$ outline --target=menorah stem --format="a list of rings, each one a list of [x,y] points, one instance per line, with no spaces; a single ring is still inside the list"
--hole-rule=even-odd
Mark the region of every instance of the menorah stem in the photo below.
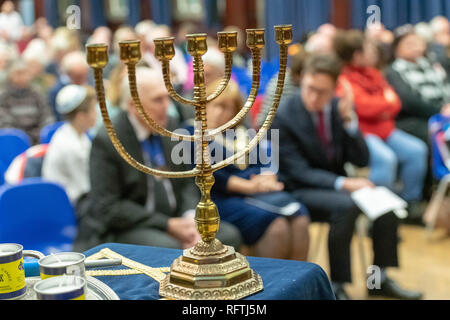
[[[204,64],[201,55],[194,55],[193,65],[194,73],[194,97],[196,112],[196,121],[195,130],[196,144],[195,142],[197,169],[202,173],[196,178],[196,182],[201,192],[201,199],[197,207],[195,219],[198,231],[204,241],[194,248],[194,253],[197,248],[213,242],[219,229],[220,218],[217,207],[211,200],[211,190],[215,181],[211,167],[211,163],[209,149],[209,142],[204,138],[207,130],[206,105],[206,90],[204,74]]]
[[[211,166],[209,151],[209,142],[204,138],[207,130],[208,130],[206,114],[206,90],[204,72],[204,64],[200,55],[196,55],[193,62],[194,78],[194,99],[196,106],[196,113],[195,118],[196,122],[195,135],[196,139],[201,139],[200,143],[197,142],[197,169],[207,172]]]

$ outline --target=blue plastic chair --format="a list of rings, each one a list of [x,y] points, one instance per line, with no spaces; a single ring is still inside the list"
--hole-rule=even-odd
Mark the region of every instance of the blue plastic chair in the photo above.
[[[450,168],[446,166],[443,159],[436,140],[438,134],[442,134],[442,133],[450,124],[450,117],[445,117],[440,114],[430,117],[429,124],[429,128],[430,136],[432,147],[432,168],[434,177],[438,180],[443,179],[446,175],[450,174]]]
[[[49,125],[45,127],[41,130],[40,136],[40,140],[41,144],[49,144],[52,138],[55,133],[65,122],[63,121],[59,122],[57,122]]]
[[[438,217],[439,212],[447,194],[450,184],[450,167],[446,165],[446,161],[444,161],[440,148],[439,149],[437,137],[450,127],[450,118],[439,114],[430,118],[429,123],[429,131],[432,148],[432,169],[434,177],[439,181],[438,187],[431,200],[427,209],[428,216],[431,218],[426,222],[427,232],[427,237],[430,238]]]
[[[269,62],[267,61],[262,61],[261,66],[261,81],[260,86],[259,95],[264,95],[266,92],[267,87],[269,83],[274,76],[278,74],[279,67],[279,63],[278,59],[274,59],[274,60]]]
[[[26,179],[18,186],[5,185],[0,188],[0,243],[17,243],[23,245],[25,249],[40,251],[47,255],[52,253],[72,250],[77,230],[75,213],[64,189],[57,184],[46,182],[40,179],[34,178],[30,179]]]
[[[15,157],[26,151],[31,145],[31,141],[28,135],[24,131],[17,129],[0,129],[0,160],[7,169]]]
[[[243,95],[249,95],[251,90],[252,84],[252,79],[248,73],[248,70],[245,68],[234,66],[233,65],[233,69],[232,74],[234,79],[235,78]]]
[[[4,179],[4,175],[7,169],[5,165],[4,165],[2,161],[0,161],[0,186],[4,184],[5,183]]]

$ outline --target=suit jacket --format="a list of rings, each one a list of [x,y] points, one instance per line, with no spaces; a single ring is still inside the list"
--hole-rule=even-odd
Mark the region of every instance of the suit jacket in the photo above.
[[[76,247],[88,248],[103,242],[114,241],[114,235],[118,233],[144,227],[155,228],[166,231],[168,220],[172,217],[178,217],[186,211],[195,208],[201,197],[193,179],[176,179],[171,181],[177,205],[175,210],[171,210],[169,206],[156,206],[166,208],[161,212],[148,212],[146,205],[149,185],[146,175],[132,167],[124,161],[115,149],[103,126],[93,141],[92,149],[90,157],[90,168],[91,190],[87,197],[79,202],[77,209],[79,217],[79,233]],[[144,163],[142,147],[128,118],[127,113],[121,111],[113,121],[118,137],[128,152],[140,163]],[[185,165],[177,166],[171,162],[171,150],[177,142],[173,142],[168,138],[163,137],[162,142],[166,165],[170,171],[177,171],[186,170]],[[177,123],[171,118],[167,129],[174,130]],[[165,190],[155,190],[154,195],[164,191]],[[155,196],[156,204],[162,200]]]
[[[328,160],[311,115],[305,107],[300,95],[295,94],[281,104],[272,129],[279,129],[280,145],[280,180],[284,182],[287,190],[294,190],[302,188],[334,189],[336,180],[340,176],[345,176],[344,164],[348,162],[361,167],[367,166],[369,161],[369,151],[364,139],[359,130],[352,137],[343,126],[343,121],[339,115],[337,99],[332,100],[331,105],[330,121],[332,134],[332,145],[334,149],[334,160]]]

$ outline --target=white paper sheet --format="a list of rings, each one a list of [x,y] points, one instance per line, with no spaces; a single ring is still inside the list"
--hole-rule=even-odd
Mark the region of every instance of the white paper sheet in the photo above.
[[[378,187],[376,188],[365,188],[352,193],[352,198],[361,210],[373,221],[385,214],[393,211],[401,220],[407,217],[407,203],[402,199],[385,187]]]

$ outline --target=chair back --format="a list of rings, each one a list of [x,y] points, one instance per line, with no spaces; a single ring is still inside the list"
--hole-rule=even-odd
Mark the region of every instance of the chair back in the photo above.
[[[24,179],[20,185],[13,186],[7,185],[0,187],[0,232],[0,243],[17,243],[23,245],[25,249],[34,250],[39,250],[45,254],[49,254],[53,252],[70,251],[72,250],[77,230],[75,213],[64,189],[60,186],[56,184],[47,182],[37,178]]]
[[[446,158],[450,156],[450,155],[445,155],[446,159],[444,159],[444,149],[446,149],[444,138],[444,128],[450,124],[450,118],[439,114],[430,118],[429,123],[429,131],[432,148],[432,169],[434,177],[438,180],[441,180],[446,175],[450,174],[450,169],[447,163],[450,159]]]
[[[19,155],[28,149],[31,145],[31,141],[28,135],[23,131],[19,129],[0,129],[0,162],[2,162],[4,167],[8,168],[8,167],[15,157]]]
[[[45,127],[41,130],[40,137],[41,144],[49,144],[52,138],[55,133],[65,122],[63,121],[59,122],[57,122],[49,125]]]
[[[0,186],[1,186],[5,183],[4,176],[5,173],[7,168],[6,167],[3,163],[4,162],[0,161]]]

